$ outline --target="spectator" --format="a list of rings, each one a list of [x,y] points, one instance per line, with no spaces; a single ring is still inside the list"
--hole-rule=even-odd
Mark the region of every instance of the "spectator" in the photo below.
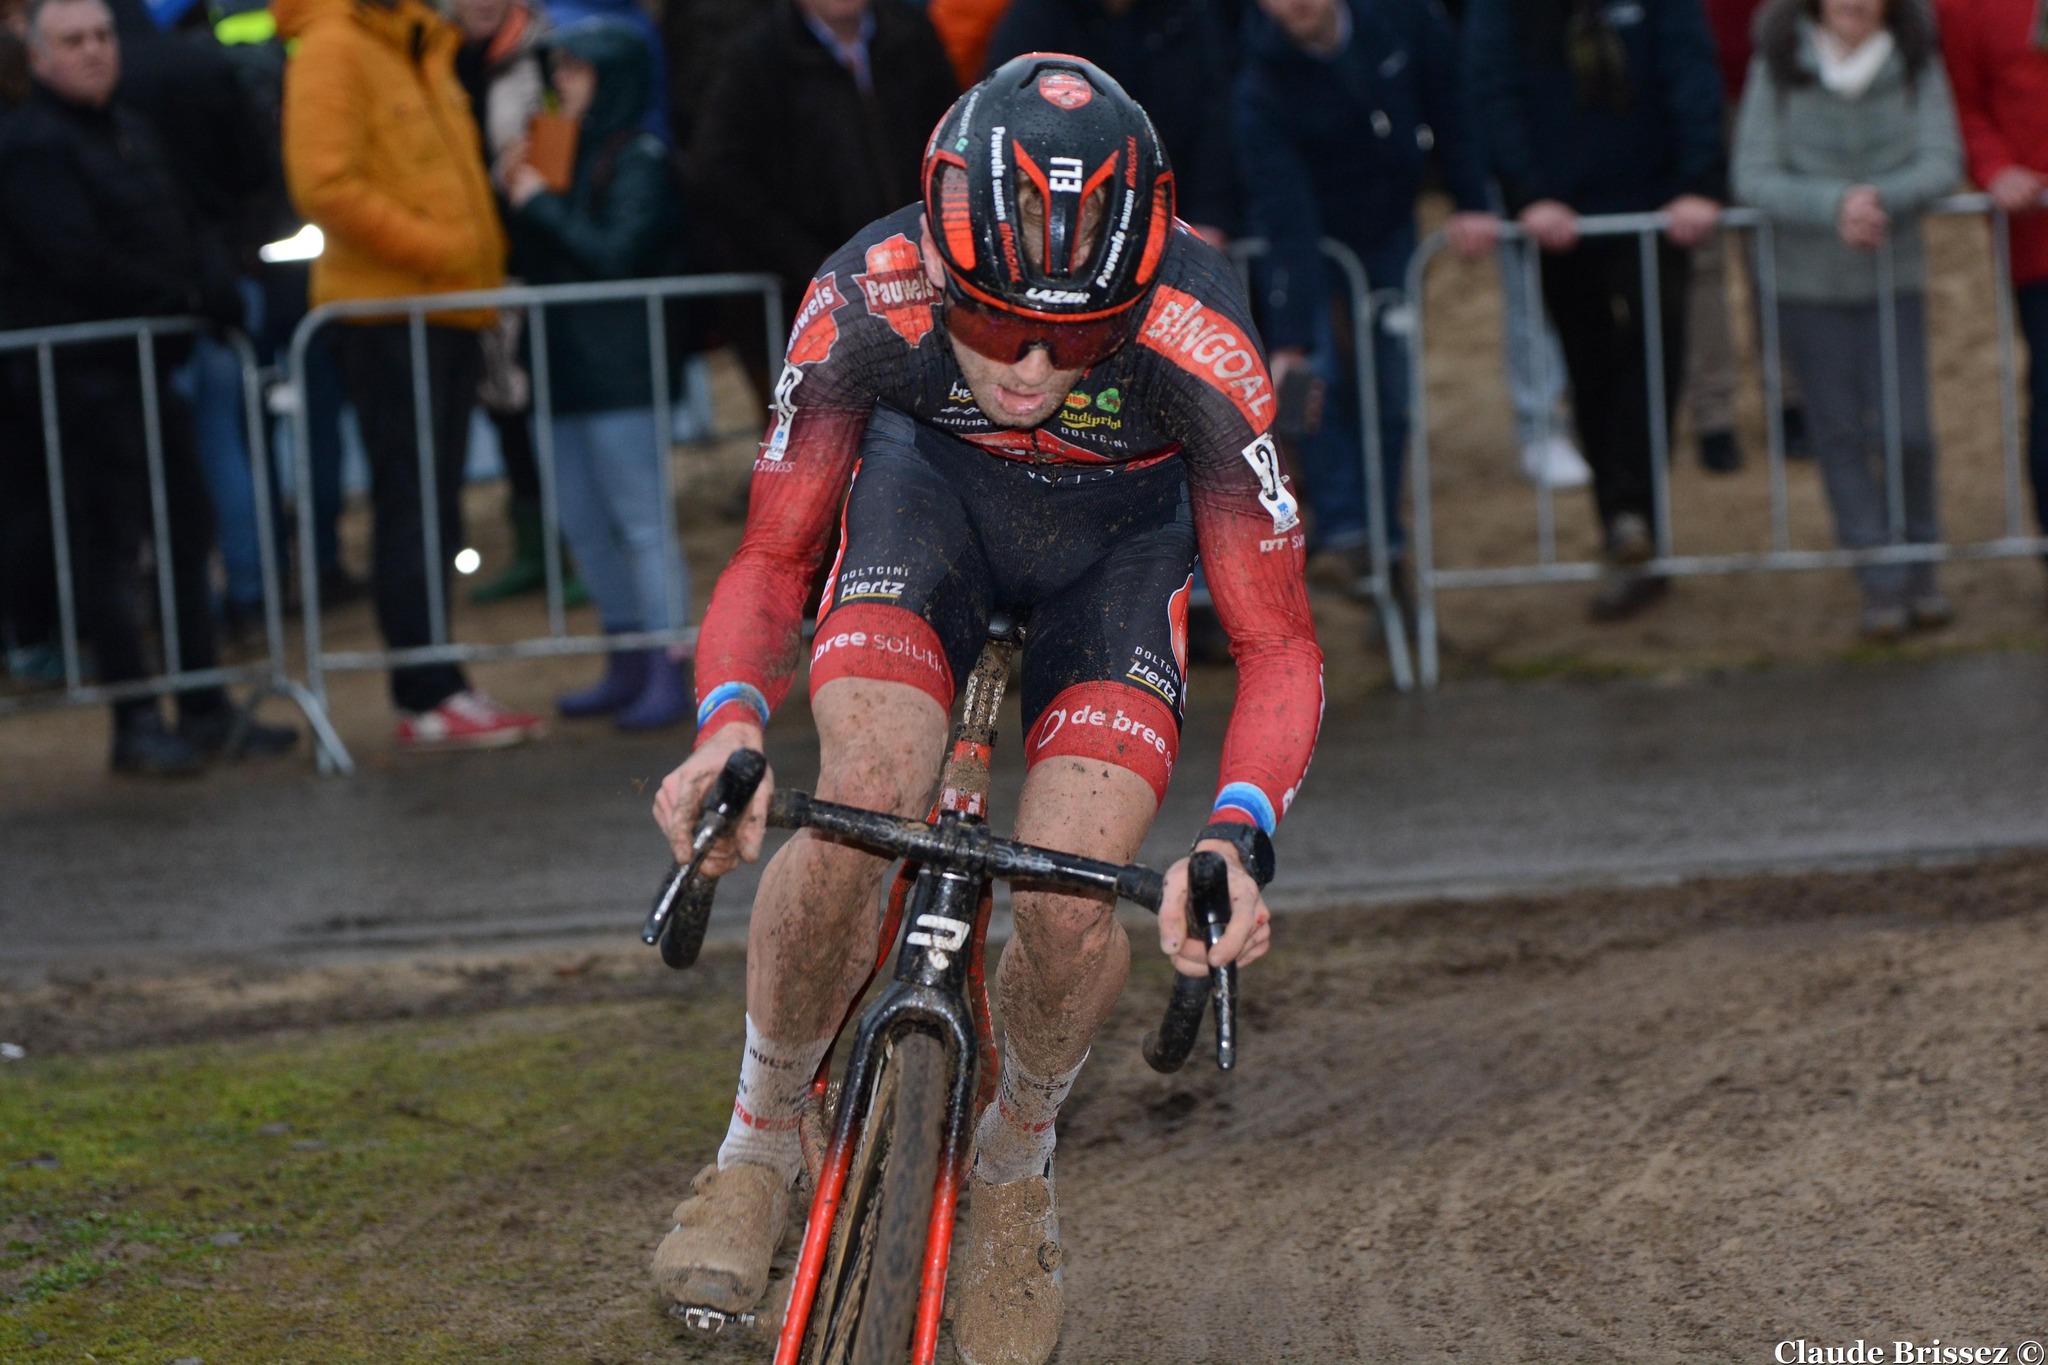
[[[988,69],[1030,51],[1065,52],[1091,61],[1117,80],[1151,117],[1174,169],[1180,217],[1217,244],[1237,228],[1241,201],[1229,93],[1236,75],[1229,30],[1216,0],[1014,0],[988,44]]]
[[[2041,211],[2048,184],[2048,32],[2037,0],[1940,0],[1941,36],[1971,178],[2013,219],[2009,224],[2011,273],[2019,317],[2028,346],[2028,460],[2038,523],[2048,529],[2048,214]]]
[[[546,15],[517,0],[456,0],[451,10],[464,35],[454,66],[482,135],[486,162],[495,166],[525,139],[532,117],[543,110],[548,93],[540,45],[551,28]],[[472,590],[471,601],[487,604],[542,590],[546,584],[545,541],[540,477],[532,444],[530,380],[515,358],[521,312],[506,312],[482,334],[485,368],[479,400],[496,433],[509,491],[508,517],[513,535],[513,560],[502,573]]]
[[[1661,377],[1668,421],[1683,368],[1688,251],[1715,230],[1723,168],[1720,94],[1712,42],[1697,0],[1474,0],[1468,12],[1468,71],[1472,108],[1510,212],[1543,250],[1543,294],[1564,351],[1582,449],[1591,468],[1608,572],[1590,607],[1596,620],[1631,616],[1662,596],[1668,581],[1638,567],[1657,555],[1647,357],[1643,333],[1645,290],[1635,237],[1581,237],[1579,215],[1661,210],[1667,225],[1657,245],[1664,373]]]
[[[687,575],[680,556],[671,552],[672,501],[664,495],[662,468],[669,446],[652,409],[651,354],[645,308],[637,301],[555,308],[548,318],[548,365],[553,387],[552,431],[562,522],[607,634],[664,631],[687,625]],[[553,43],[554,82],[563,115],[581,121],[572,180],[566,194],[550,193],[539,171],[515,156],[506,162],[505,191],[513,210],[514,259],[523,275],[541,285],[661,276],[678,242],[681,212],[666,146],[644,130],[643,116],[653,97],[652,66],[639,35],[621,24],[594,20],[564,30]],[[622,730],[674,726],[694,709],[682,652],[657,648],[613,651],[601,682],[558,699],[565,717],[613,715]]]
[[[1687,406],[1699,444],[1702,466],[1713,472],[1729,472],[1740,467],[1743,457],[1734,426],[1736,360],[1728,313],[1728,244],[1718,233],[1708,238],[1694,254],[1688,338]],[[1763,0],[1704,0],[1723,88],[1724,123],[1732,139],[1735,113],[1741,101],[1752,56],[1751,29]],[[1803,458],[1809,454],[1796,380],[1788,373],[1781,373],[1781,429],[1787,458]],[[1753,286],[1748,292],[1752,325],[1761,333],[1761,294]],[[1746,244],[1754,282],[1754,236],[1746,231],[1739,235]]]
[[[926,17],[906,5],[855,0],[776,0],[732,45],[700,113],[695,162],[702,203],[714,214],[732,267],[780,276],[786,326],[822,261],[861,228],[918,197],[921,158],[929,133],[959,93],[952,71]],[[732,313],[732,336],[764,399],[768,393],[758,308],[750,304]]]
[[[26,0],[6,0],[0,7],[0,114],[19,106],[28,96],[30,89],[30,74],[27,45]]]
[[[1555,330],[1539,299],[1532,299],[1537,249],[1527,240],[1502,239],[1495,249],[1502,299],[1503,360],[1516,427],[1522,476],[1532,484],[1557,489],[1585,487],[1593,477],[1580,451],[1560,426],[1567,393],[1565,365]],[[1497,211],[1501,200],[1496,186],[1492,199]]]
[[[225,324],[239,323],[241,307],[224,254],[205,234],[146,121],[114,98],[121,60],[111,15],[102,0],[32,0],[27,16],[32,93],[0,128],[0,220],[8,246],[0,297],[0,326],[20,328],[145,316],[205,315]],[[103,685],[148,677],[137,583],[142,545],[154,525],[143,388],[131,345],[109,344],[65,348],[56,367],[56,413],[62,435],[70,556],[81,634],[94,650]],[[173,581],[177,666],[188,672],[213,668],[217,656],[207,583],[212,527],[194,445],[190,410],[167,384],[158,390],[162,485],[170,537],[154,549]],[[154,697],[119,701],[113,707],[112,765],[116,772],[167,776],[195,773],[235,735],[237,717],[223,690],[214,687],[180,693],[177,730],[167,729]],[[241,737],[252,751],[278,752],[296,740],[294,731],[250,725]],[[186,345],[168,338],[156,348],[163,361],[175,364]]]
[[[646,47],[655,75],[653,95],[642,118],[643,129],[666,143],[671,136],[671,112],[668,105],[669,76],[662,32],[640,0],[553,0],[544,7],[547,16],[557,30],[598,21],[621,24],[633,30]]]
[[[1373,347],[1384,505],[1377,510],[1395,559],[1404,547],[1399,507],[1408,431],[1409,368],[1406,339],[1388,328],[1389,310],[1398,310],[1417,239],[1415,213],[1432,149],[1455,206],[1445,231],[1466,260],[1490,254],[1498,238],[1497,219],[1489,210],[1483,159],[1467,125],[1455,34],[1433,0],[1261,0],[1245,27],[1247,60],[1237,86],[1237,125],[1243,164],[1260,168],[1246,188],[1250,228],[1271,242],[1263,324],[1276,386],[1284,391],[1297,371],[1308,369],[1326,395],[1319,424],[1296,447],[1313,519],[1309,577],[1354,590],[1371,568],[1355,362],[1347,352],[1367,340],[1349,335],[1350,309],[1333,322],[1333,306],[1349,295],[1324,262],[1318,242],[1332,235],[1358,255],[1381,306],[1369,344]]]
[[[288,193],[282,162],[281,127],[286,48],[277,33],[275,17],[259,0],[209,0],[207,12],[214,19],[213,33],[258,114],[264,162],[264,187],[252,209],[252,240],[268,245],[295,238],[304,224]],[[363,599],[369,590],[342,564],[338,531],[342,500],[342,384],[324,331],[316,332],[305,351],[304,392],[285,390],[291,402],[305,404],[309,446],[309,487],[295,490],[311,504],[319,605],[328,610]],[[253,339],[263,360],[283,371],[288,365],[290,340],[308,310],[310,258],[263,259],[260,255],[252,271],[260,303]],[[287,518],[286,535],[293,533],[297,521]],[[288,426],[280,431],[289,440],[294,434]]]
[[[120,100],[147,118],[179,182],[211,235],[225,247],[238,274],[255,269],[257,248],[269,238],[262,215],[267,193],[279,190],[261,116],[228,56],[205,30],[165,32],[160,27],[205,17],[193,0],[175,0],[149,8],[140,0],[109,0],[123,54]],[[199,454],[213,508],[224,575],[223,623],[228,640],[237,641],[262,624],[264,586],[255,485],[247,433],[241,369],[236,351],[222,339],[199,337],[190,359],[171,379],[193,408]],[[254,281],[238,286],[251,319],[259,305]]]
[[[283,142],[288,184],[301,212],[324,232],[325,247],[312,272],[313,303],[498,287],[503,281],[505,244],[468,101],[452,69],[460,35],[421,0],[277,0],[279,32],[299,44],[286,75]],[[354,319],[331,333],[345,388],[356,411],[369,464],[374,518],[373,589],[383,641],[395,651],[432,644],[428,574],[447,582],[449,558],[462,543],[461,497],[467,428],[482,369],[477,330],[492,321],[489,312],[456,312],[429,316],[424,354],[442,561],[427,563],[420,452],[416,446],[412,350],[407,322]],[[390,675],[398,747],[407,750],[497,746],[529,739],[543,728],[540,717],[509,710],[470,686],[458,664],[401,664]]]
[[[963,88],[977,82],[990,67],[987,57],[990,41],[1009,6],[1010,0],[931,0],[927,11],[953,65],[956,77]]]
[[[1917,0],[1772,0],[1757,21],[1757,50],[1738,122],[1734,176],[1736,194],[1775,220],[1783,345],[1805,393],[1811,439],[1843,546],[1857,549],[1883,545],[1899,531],[1908,544],[1938,544],[1925,314],[1926,256],[1918,219],[1923,209],[1954,186],[1962,170],[1953,103],[1938,57],[1931,18]],[[1954,615],[1929,563],[1862,567],[1862,633],[1877,639],[1896,638],[1910,626],[1944,626]],[[1889,252],[1896,311],[1897,393],[1883,391],[1880,330],[1881,253]],[[1895,399],[1903,458],[1904,527],[1889,528],[1883,417]]]
[[[772,6],[775,0],[663,0],[658,11],[664,61],[668,72],[667,94],[673,145],[682,149],[694,146],[700,110],[727,53],[739,34]]]

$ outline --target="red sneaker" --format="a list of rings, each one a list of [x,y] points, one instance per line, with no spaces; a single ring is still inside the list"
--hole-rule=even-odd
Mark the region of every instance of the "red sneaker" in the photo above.
[[[402,751],[423,751],[507,747],[543,735],[546,724],[541,716],[510,710],[481,691],[474,689],[457,693],[432,710],[419,713],[401,713],[396,730],[396,747]]]

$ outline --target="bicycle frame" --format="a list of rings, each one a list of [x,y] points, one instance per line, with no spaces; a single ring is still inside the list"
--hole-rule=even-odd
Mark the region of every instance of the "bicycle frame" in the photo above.
[[[777,1365],[798,1365],[856,1144],[872,1094],[878,1063],[887,1042],[904,1028],[921,1025],[936,1033],[946,1048],[951,1074],[947,1126],[933,1198],[911,1354],[912,1365],[930,1365],[936,1353],[958,1197],[966,1179],[971,1121],[992,1098],[997,1073],[984,964],[985,938],[992,907],[991,879],[904,862],[892,882],[881,926],[877,962],[839,1027],[842,1034],[895,946],[899,960],[892,982],[860,1018],[814,1195],[775,1357]],[[942,835],[966,825],[980,824],[986,813],[996,720],[1016,646],[1012,639],[991,638],[970,676],[930,817]],[[823,1106],[832,1058],[829,1050],[812,1083],[813,1099]]]

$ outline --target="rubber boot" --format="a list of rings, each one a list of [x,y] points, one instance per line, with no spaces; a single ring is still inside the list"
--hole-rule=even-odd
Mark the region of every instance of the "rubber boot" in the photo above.
[[[476,587],[471,594],[471,601],[478,605],[485,605],[544,590],[546,581],[542,508],[538,500],[512,499],[508,513],[514,539],[514,559],[504,572],[492,580]]]
[[[617,714],[616,724],[622,731],[639,731],[665,728],[675,725],[693,713],[693,686],[689,661],[672,659],[665,650],[650,651],[649,669],[645,688],[629,707]]]
[[[588,718],[616,713],[632,705],[647,690],[650,668],[650,656],[660,652],[644,650],[619,650],[608,655],[606,673],[592,686],[561,695],[557,700],[558,711],[565,718]]]

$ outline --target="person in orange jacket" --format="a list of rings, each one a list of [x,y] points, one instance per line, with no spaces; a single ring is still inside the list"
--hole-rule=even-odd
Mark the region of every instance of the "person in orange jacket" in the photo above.
[[[275,0],[279,34],[298,43],[284,76],[283,151],[288,187],[300,212],[323,232],[326,244],[311,273],[312,304],[493,288],[504,283],[506,246],[469,101],[453,70],[461,33],[421,0]],[[432,645],[409,327],[401,318],[350,319],[331,328],[345,389],[356,410],[371,473],[374,517],[373,582],[379,625],[388,648]],[[426,360],[442,562],[431,569],[446,581],[448,558],[463,544],[460,505],[468,425],[483,364],[478,331],[493,319],[490,310],[429,315]],[[540,717],[511,711],[470,686],[458,664],[397,666],[390,675],[400,749],[497,747],[530,738],[543,727]]]

